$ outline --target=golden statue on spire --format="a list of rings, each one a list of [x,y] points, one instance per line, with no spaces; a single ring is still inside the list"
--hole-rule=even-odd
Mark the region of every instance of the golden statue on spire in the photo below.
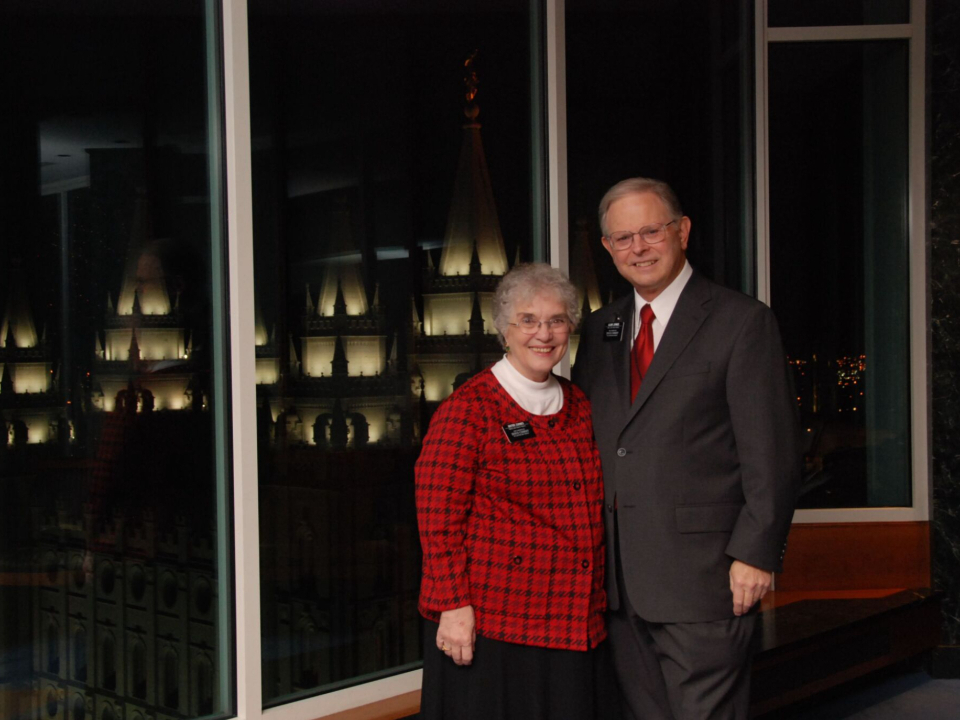
[[[464,79],[464,84],[466,88],[465,97],[466,104],[464,109],[464,113],[468,119],[475,120],[479,112],[479,108],[474,101],[478,91],[478,76],[474,66],[475,60],[478,53],[476,48],[468,57],[464,63],[465,74]]]

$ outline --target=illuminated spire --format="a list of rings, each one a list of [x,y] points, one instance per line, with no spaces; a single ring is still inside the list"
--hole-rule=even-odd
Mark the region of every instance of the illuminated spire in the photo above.
[[[289,336],[289,369],[294,378],[299,377],[299,369],[300,359],[297,352],[296,346],[293,339],[293,335],[292,332]]]
[[[470,264],[470,275],[480,275],[482,272],[482,264],[479,257],[477,243],[474,241]]]
[[[171,303],[167,289],[164,268],[156,248],[149,240],[147,201],[144,192],[139,192],[135,206],[130,241],[127,253],[121,290],[117,305],[117,314],[122,315],[133,315],[136,296],[139,294],[139,303],[143,313],[151,315],[168,315],[171,311]]]
[[[387,366],[389,371],[396,372],[398,368],[398,338],[397,333],[394,333],[392,339],[392,344]]]
[[[0,378],[0,394],[9,396],[13,394],[13,387],[12,378],[10,372],[11,364],[6,362],[3,366],[2,378]]]
[[[338,274],[336,288],[336,294],[333,309],[333,314],[337,316],[347,315],[347,306],[340,277]]]
[[[313,301],[309,283],[306,283],[305,291],[306,301],[305,308],[307,316],[313,315],[315,311],[315,307]]]
[[[334,354],[332,361],[332,375],[337,376],[344,376],[348,375],[348,362],[343,344],[342,337],[338,335],[335,342]]]
[[[507,271],[507,260],[480,133],[480,125],[476,120],[480,110],[476,102],[478,78],[473,67],[476,51],[465,62],[466,105],[464,111],[467,121],[463,126],[462,144],[443,244],[440,265],[440,274],[445,276],[466,275],[469,271],[475,245],[479,260],[487,274],[502,275]]]
[[[262,347],[267,345],[269,341],[268,333],[266,327],[259,298],[255,292],[255,346]]]
[[[131,343],[129,347],[129,361],[132,363],[139,361],[141,358],[140,350],[137,338],[136,330],[134,329],[131,333]]]
[[[413,333],[415,337],[420,336],[422,332],[422,325],[418,311],[415,298],[411,296],[412,323],[413,327]]]
[[[469,325],[469,330],[471,336],[484,335],[484,320],[482,314],[478,292],[473,292],[473,305]]]
[[[11,269],[10,286],[0,331],[0,339],[6,348],[33,348],[37,346],[38,340],[33,314],[30,305],[23,273],[20,269],[20,262],[14,261]]]

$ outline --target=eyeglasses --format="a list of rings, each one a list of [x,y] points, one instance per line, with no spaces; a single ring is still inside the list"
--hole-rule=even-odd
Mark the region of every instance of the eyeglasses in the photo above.
[[[517,322],[509,322],[508,324],[518,327],[525,334],[532,335],[538,332],[542,324],[546,324],[547,328],[555,335],[565,335],[569,333],[572,327],[571,321],[565,317],[556,317],[541,321],[531,316],[524,316]]]
[[[618,231],[610,234],[608,240],[615,249],[619,250],[623,250],[632,246],[634,236],[639,235],[642,241],[648,245],[653,245],[662,242],[666,237],[666,227],[678,221],[674,220],[667,223],[656,223],[645,226],[636,231]]]

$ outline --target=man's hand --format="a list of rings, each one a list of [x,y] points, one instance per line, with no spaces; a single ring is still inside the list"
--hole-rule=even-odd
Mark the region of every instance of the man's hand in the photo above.
[[[730,586],[733,596],[733,611],[736,616],[740,616],[748,612],[755,603],[764,597],[770,587],[772,580],[772,573],[747,564],[738,560],[734,560],[729,570]]]
[[[476,635],[475,630],[475,616],[472,604],[453,610],[445,611],[441,613],[436,641],[437,647],[447,655],[458,665],[468,665],[472,663]]]

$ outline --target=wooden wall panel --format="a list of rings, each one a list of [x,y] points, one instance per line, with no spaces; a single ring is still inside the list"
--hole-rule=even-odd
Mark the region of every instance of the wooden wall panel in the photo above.
[[[784,572],[776,578],[776,590],[850,590],[876,588],[914,588],[931,587],[930,529],[928,522],[881,522],[866,523],[794,524],[790,534],[785,560]]]

